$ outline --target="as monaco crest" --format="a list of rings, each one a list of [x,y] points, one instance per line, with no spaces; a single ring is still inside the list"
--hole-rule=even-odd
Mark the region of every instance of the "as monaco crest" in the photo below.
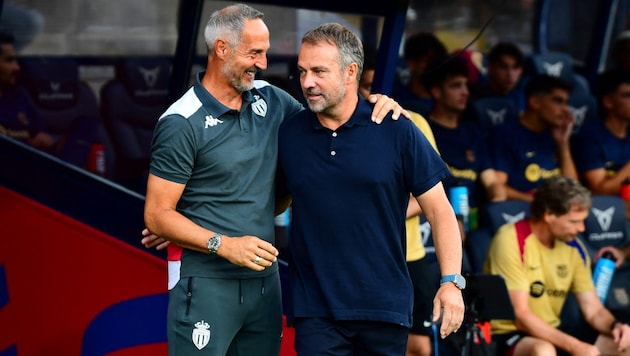
[[[210,328],[209,324],[203,320],[196,323],[195,328],[192,332],[192,341],[195,346],[200,350],[204,348],[209,343],[210,339],[210,332],[209,328]]]
[[[252,105],[252,111],[259,116],[265,117],[266,116],[267,108],[267,103],[258,95],[254,95],[255,102]]]

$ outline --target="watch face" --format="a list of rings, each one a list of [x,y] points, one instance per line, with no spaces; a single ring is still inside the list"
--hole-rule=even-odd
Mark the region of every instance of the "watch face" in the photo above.
[[[458,288],[463,289],[466,287],[466,281],[464,277],[460,275],[455,275],[454,282]]]
[[[221,240],[220,235],[214,235],[216,236],[212,236],[208,241],[208,248],[209,252],[214,253],[216,253],[221,243]]]

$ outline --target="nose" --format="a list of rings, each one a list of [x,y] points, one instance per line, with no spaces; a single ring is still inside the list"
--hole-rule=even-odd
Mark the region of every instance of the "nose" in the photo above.
[[[306,89],[310,88],[314,86],[313,76],[308,73],[310,72],[306,71],[300,76],[300,82],[303,89]]]
[[[255,64],[256,68],[257,68],[262,71],[267,69],[268,63],[267,57],[265,53],[258,58],[258,59]]]
[[[582,221],[577,225],[577,229],[579,233],[583,233],[585,230],[585,225],[584,221]]]

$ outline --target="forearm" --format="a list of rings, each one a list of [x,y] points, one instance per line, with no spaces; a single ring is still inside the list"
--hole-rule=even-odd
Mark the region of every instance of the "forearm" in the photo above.
[[[147,228],[150,232],[176,244],[182,247],[202,252],[208,252],[207,245],[208,239],[215,233],[196,224],[175,210],[167,209],[159,211],[151,210],[145,211],[145,223]]]
[[[457,273],[461,273],[462,259],[462,246],[461,233],[459,229],[459,225],[452,211],[450,213],[446,212],[438,213],[431,217],[427,216],[427,219],[431,225],[436,254],[438,261],[441,275],[445,275]]]
[[[616,319],[600,302],[600,306],[596,308],[586,308],[589,310],[583,310],[584,319],[592,328],[596,330],[601,334],[610,336]]]
[[[504,185],[498,182],[496,170],[492,169],[486,169],[481,172],[480,177],[482,184],[485,189],[488,201],[492,202],[496,202],[505,201],[507,198],[507,194]]]
[[[571,178],[578,179],[578,175],[577,170],[574,163],[570,149],[569,143],[564,142],[564,143],[558,145],[557,154],[560,164],[561,174]]]
[[[537,338],[545,340],[551,343],[555,346],[568,352],[575,349],[581,342],[580,340],[550,325],[536,315],[529,311],[524,313],[519,313],[515,322],[518,330]]]
[[[526,192],[523,192],[506,185],[507,186],[504,186],[505,193],[508,200],[521,200],[531,202],[533,199],[533,195]]]

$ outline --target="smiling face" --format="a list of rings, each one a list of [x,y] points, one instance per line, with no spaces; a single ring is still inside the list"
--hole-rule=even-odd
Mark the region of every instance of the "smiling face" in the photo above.
[[[310,109],[314,112],[332,114],[334,110],[344,99],[348,90],[347,85],[349,80],[356,77],[356,72],[349,73],[350,68],[340,68],[339,53],[338,48],[330,43],[323,42],[319,42],[315,44],[309,43],[303,43],[299,52],[298,59],[298,68],[300,75],[300,80],[302,91]]]
[[[238,91],[243,92],[252,89],[256,72],[267,69],[267,52],[270,46],[269,37],[269,32],[263,21],[259,19],[245,21],[240,43],[233,47],[226,42],[225,45],[229,47],[229,52],[226,58],[223,72],[230,82]]]

